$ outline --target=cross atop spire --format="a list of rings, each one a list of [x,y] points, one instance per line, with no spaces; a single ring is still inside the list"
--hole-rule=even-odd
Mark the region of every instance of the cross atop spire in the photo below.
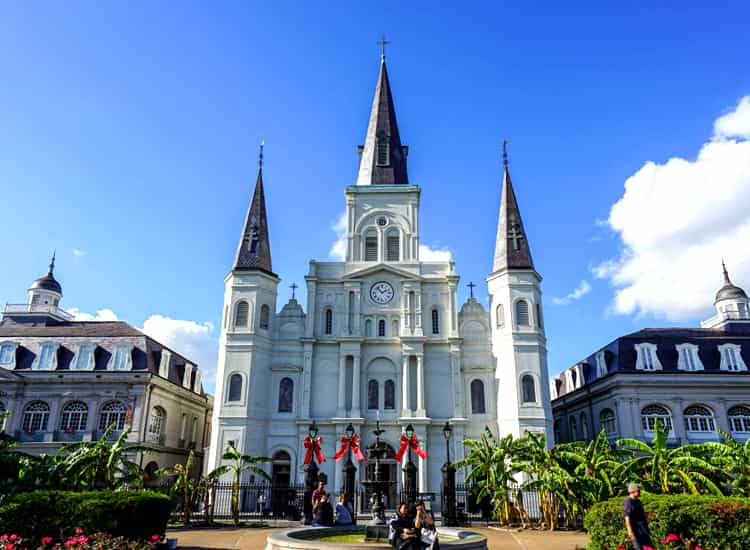
[[[360,153],[359,171],[356,185],[380,185],[409,184],[406,159],[408,148],[401,143],[396,117],[394,103],[388,76],[385,59],[385,45],[389,43],[384,37],[379,42],[382,50],[380,68],[364,144],[359,147]]]
[[[256,182],[254,190],[247,214],[233,267],[236,270],[260,270],[276,277],[272,270],[268,225],[265,202],[262,171],[264,155],[264,142],[261,142],[259,150],[259,164]]]
[[[295,298],[295,292],[298,287],[299,286],[295,283],[291,283],[290,287],[292,290],[292,295],[291,299],[294,300]]]
[[[534,269],[530,248],[515,195],[509,172],[507,150],[508,140],[503,140],[503,176],[502,191],[493,268],[493,272],[499,271],[503,269]]]
[[[470,298],[473,299],[474,297],[474,288],[476,285],[472,282],[470,282],[467,286],[469,287],[470,291]]]
[[[381,48],[381,61],[384,61],[386,57],[386,45],[391,44],[391,42],[386,39],[385,35],[384,34],[378,42],[377,40],[377,44],[379,44]]]

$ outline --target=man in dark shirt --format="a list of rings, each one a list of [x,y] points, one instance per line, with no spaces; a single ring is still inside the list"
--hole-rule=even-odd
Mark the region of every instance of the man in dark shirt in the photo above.
[[[644,509],[640,499],[640,487],[635,483],[629,483],[628,488],[629,495],[624,502],[624,514],[627,531],[635,550],[642,550],[647,546],[653,546],[650,538],[650,534]]]

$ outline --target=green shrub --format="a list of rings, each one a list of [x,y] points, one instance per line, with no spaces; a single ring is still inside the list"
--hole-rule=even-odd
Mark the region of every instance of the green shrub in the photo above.
[[[642,501],[648,517],[653,542],[657,543],[671,533],[678,535],[684,540],[693,540],[704,549],[737,550],[747,548],[750,540],[750,499],[728,498],[708,496],[680,495],[659,495],[643,494]],[[588,530],[591,542],[589,550],[625,548],[632,548],[624,524],[623,497],[599,503],[592,507],[584,519],[584,526]]]
[[[28,538],[44,536],[62,538],[72,535],[75,528],[81,528],[87,533],[101,532],[130,539],[150,539],[153,534],[164,535],[169,517],[169,499],[164,495],[148,491],[126,492],[101,491],[93,492],[40,491],[33,493],[18,494],[0,508],[0,533],[13,533]]]

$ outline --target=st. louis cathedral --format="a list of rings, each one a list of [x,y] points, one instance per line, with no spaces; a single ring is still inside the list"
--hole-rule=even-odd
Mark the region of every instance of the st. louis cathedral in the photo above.
[[[271,471],[276,483],[302,482],[304,453],[303,440],[313,419],[319,424],[326,460],[321,466],[334,490],[342,488],[341,464],[331,459],[349,422],[361,436],[363,449],[372,444],[376,419],[380,419],[388,449],[384,474],[402,488],[402,473],[393,453],[406,426],[411,424],[427,457],[417,459],[419,492],[438,492],[446,449],[442,429],[447,420],[453,428],[450,456],[453,461],[463,457],[463,439],[479,437],[487,425],[495,434],[520,436],[527,430],[552,435],[546,347],[540,285],[505,158],[493,270],[487,277],[490,311],[472,297],[459,308],[457,301],[458,274],[454,261],[419,261],[420,187],[410,182],[407,166],[409,148],[401,143],[386,65],[382,58],[364,145],[359,147],[359,169],[356,184],[344,188],[346,204],[346,253],[344,262],[310,260],[306,277],[307,301],[305,310],[294,297],[277,310],[278,277],[273,268],[261,164],[232,269],[226,277],[209,469],[220,463],[223,450],[231,443],[243,454],[270,456],[274,459]],[[363,464],[356,473],[359,480],[365,477]]]

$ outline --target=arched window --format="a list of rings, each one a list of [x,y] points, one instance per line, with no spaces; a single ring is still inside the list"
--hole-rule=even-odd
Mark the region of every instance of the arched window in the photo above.
[[[377,380],[370,380],[368,383],[368,409],[375,410],[379,408],[379,386]]]
[[[371,337],[372,335],[372,320],[368,319],[365,322],[365,336],[367,337]]]
[[[238,302],[235,307],[235,318],[234,327],[248,327],[249,310],[249,306],[248,302],[243,300]]]
[[[576,422],[575,417],[571,416],[569,419],[569,441],[577,441],[578,439],[577,423]]]
[[[642,421],[642,428],[647,435],[652,435],[658,422],[665,426],[671,433],[672,429],[672,422],[671,415],[668,409],[660,405],[648,405],[642,409],[641,415]]]
[[[60,428],[58,429],[67,433],[78,431],[85,431],[87,422],[88,412],[88,408],[86,404],[80,401],[73,401],[68,403],[63,407],[61,417]]]
[[[386,261],[399,261],[400,257],[400,238],[398,232],[390,231],[386,238]]]
[[[46,431],[48,426],[49,414],[49,407],[47,403],[40,401],[35,401],[28,404],[24,411],[22,426],[23,431],[29,434],[39,431]]]
[[[685,409],[683,415],[687,432],[700,433],[711,433],[715,432],[715,423],[711,412],[707,407],[700,405],[694,405]]]
[[[504,308],[502,304],[498,304],[495,311],[496,313],[496,327],[499,328],[503,328],[505,324],[504,315]]]
[[[160,442],[162,436],[165,428],[166,420],[166,412],[161,406],[156,406],[152,408],[148,428],[148,439],[153,442]],[[185,423],[185,416],[183,413],[181,428],[180,439],[184,439]]]
[[[561,443],[562,441],[561,424],[559,419],[556,419],[553,424],[553,429],[555,441],[555,443]]]
[[[522,397],[523,403],[536,403],[535,386],[534,380],[532,376],[527,374],[522,377]]]
[[[294,384],[291,378],[285,377],[281,379],[279,385],[278,412],[292,412],[293,406],[293,390]]]
[[[587,418],[585,414],[581,412],[580,418],[582,437],[583,441],[588,441],[589,439],[589,428]]]
[[[325,311],[324,330],[325,335],[331,335],[333,332],[333,313],[331,308],[327,308]]]
[[[480,379],[476,379],[471,382],[470,388],[471,398],[472,414],[486,414],[484,387],[484,383]]]
[[[616,421],[614,412],[610,409],[606,408],[601,411],[599,417],[600,426],[605,432],[608,437],[615,436],[617,432],[616,427]]]
[[[227,402],[236,402],[241,401],[242,397],[242,390],[243,380],[241,375],[237,373],[232,374],[229,380],[229,386],[227,396]]]
[[[378,323],[378,336],[381,337],[385,337],[386,335],[386,324],[385,320],[379,320]]]
[[[516,302],[515,308],[516,310],[516,324],[519,326],[530,326],[529,307],[528,303],[525,299],[521,299]]]
[[[373,231],[367,231],[365,238],[365,243],[364,260],[369,262],[378,260],[378,238],[377,234]]]
[[[437,308],[433,308],[431,313],[432,321],[432,334],[440,334],[440,327],[439,312]]]
[[[393,380],[386,380],[384,386],[384,409],[395,409],[395,384]]]
[[[729,423],[730,431],[733,433],[745,434],[750,432],[750,407],[742,405],[731,407],[728,412]]]
[[[99,430],[102,431],[106,430],[109,426],[114,424],[114,430],[120,430],[124,429],[127,412],[125,404],[119,401],[111,401],[102,407],[99,420]]]
[[[260,313],[259,328],[267,330],[269,327],[269,306],[264,303],[261,307]]]

